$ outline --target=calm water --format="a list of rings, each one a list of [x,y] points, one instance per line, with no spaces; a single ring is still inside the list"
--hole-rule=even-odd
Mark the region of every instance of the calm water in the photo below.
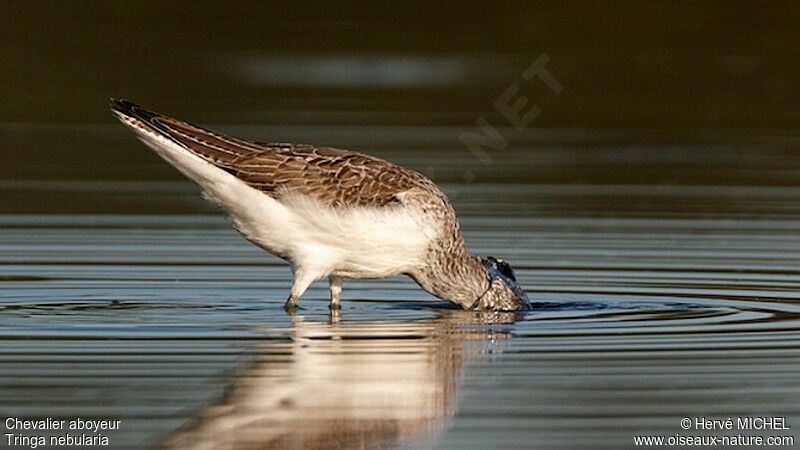
[[[570,184],[444,182],[461,216],[471,250],[510,259],[536,307],[523,315],[482,315],[455,310],[431,298],[406,279],[346,283],[340,317],[329,316],[324,282],[309,290],[296,317],[280,309],[291,281],[288,267],[243,240],[197,196],[197,188],[184,181],[5,181],[0,187],[6,214],[0,216],[0,400],[4,416],[117,418],[122,430],[109,434],[115,448],[599,448],[631,447],[635,434],[675,434],[682,416],[784,415],[792,427],[800,423],[800,249],[798,211],[800,188],[780,186],[719,185],[728,176],[788,183],[798,178],[797,161],[781,144],[759,145],[757,159],[751,143],[707,149],[700,158],[693,147],[652,147],[632,154],[629,146],[531,145],[526,159],[510,151],[487,167],[463,154],[463,165],[451,159],[458,149],[427,154],[384,152],[403,163],[447,175],[467,167],[501,178],[507,170],[564,170]],[[690,182],[695,163],[719,167],[706,186],[687,183],[669,185],[611,184],[649,172],[654,179],[673,173]],[[620,177],[607,183],[590,183],[592,177]],[[124,140],[124,129],[101,132]]]
[[[4,2],[0,22],[0,396],[0,417],[121,419],[120,431],[109,432],[110,448],[143,449],[630,448],[636,435],[696,435],[679,427],[682,417],[782,416],[793,429],[766,434],[800,436],[800,136],[796,130],[800,95],[797,16],[794,5],[631,3],[619,8],[589,3],[573,8],[540,2],[459,8],[427,1],[404,7],[200,2],[46,3]],[[308,290],[295,317],[281,310],[292,280],[287,266],[240,238],[186,181],[115,123],[105,106],[109,96],[123,96],[166,113],[253,139],[324,144],[363,150],[423,171],[443,186],[457,209],[472,252],[509,259],[536,308],[521,315],[472,314],[447,307],[404,278],[345,283],[341,315],[329,316],[324,282]],[[530,128],[516,131],[492,105],[514,83],[542,112]],[[458,141],[482,116],[508,138],[508,146],[481,161]],[[556,96],[540,83],[524,83],[520,74],[542,53],[564,90]]]

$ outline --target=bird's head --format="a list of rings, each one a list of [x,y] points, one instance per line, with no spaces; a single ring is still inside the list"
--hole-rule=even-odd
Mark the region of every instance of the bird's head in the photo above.
[[[527,295],[520,285],[517,282],[513,271],[506,261],[490,256],[480,258],[486,271],[489,282],[489,289],[478,300],[474,306],[474,309],[484,310],[507,311],[516,311],[530,308]]]

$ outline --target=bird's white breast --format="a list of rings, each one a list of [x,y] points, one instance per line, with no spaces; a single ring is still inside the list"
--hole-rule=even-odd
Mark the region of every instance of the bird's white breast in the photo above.
[[[399,204],[380,208],[360,207],[331,207],[320,202],[311,197],[286,191],[274,199],[260,193],[269,200],[262,201],[260,220],[237,220],[238,216],[254,217],[251,213],[240,214],[241,205],[228,209],[236,226],[247,238],[271,252],[281,254],[300,268],[323,274],[332,274],[353,278],[374,278],[394,275],[409,271],[421,263],[429,244],[434,228],[412,209]]]

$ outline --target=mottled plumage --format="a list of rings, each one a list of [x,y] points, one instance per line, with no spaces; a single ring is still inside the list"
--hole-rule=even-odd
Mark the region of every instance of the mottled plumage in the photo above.
[[[132,129],[140,139],[187,176],[203,187],[205,197],[225,210],[234,226],[248,239],[292,264],[295,280],[287,306],[291,307],[314,280],[328,276],[331,283],[331,307],[338,307],[342,278],[375,278],[401,274],[408,274],[426,291],[466,308],[502,310],[514,310],[526,307],[526,298],[513,276],[503,276],[497,264],[511,270],[501,261],[470,256],[466,250],[455,213],[446,196],[425,176],[382,159],[352,151],[308,145],[259,143],[230,137],[144,109],[126,100],[112,100],[112,109],[121,121]]]

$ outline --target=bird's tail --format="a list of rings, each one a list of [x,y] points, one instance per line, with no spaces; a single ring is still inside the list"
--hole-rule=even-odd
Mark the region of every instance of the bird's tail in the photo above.
[[[196,155],[215,165],[223,167],[230,167],[236,159],[250,155],[264,149],[251,142],[223,135],[183,121],[148,110],[127,100],[111,98],[111,108],[115,115],[125,124],[134,129],[137,134],[144,131],[157,134],[172,141]]]

